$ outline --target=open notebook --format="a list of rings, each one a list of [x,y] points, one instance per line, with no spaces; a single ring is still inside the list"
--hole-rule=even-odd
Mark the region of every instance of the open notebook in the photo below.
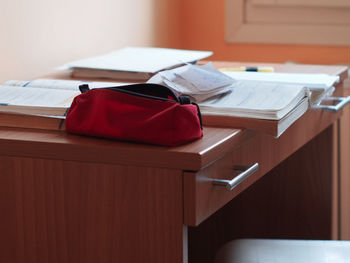
[[[230,93],[201,103],[199,104],[203,117],[203,122],[208,125],[250,128],[268,133],[276,137],[278,137],[292,124],[307,111],[309,104],[309,97],[310,93],[308,88],[300,85],[273,83],[262,83],[254,81],[236,81]]]
[[[80,93],[79,90],[48,89],[44,88],[30,87],[8,86],[0,86],[0,98],[1,102],[0,107],[0,112],[21,113],[25,114],[38,115],[51,115],[64,116],[68,108],[69,108],[74,97]]]
[[[312,94],[305,85],[289,84],[274,82],[261,82],[246,80],[237,80],[232,86],[231,92],[200,103],[204,125],[213,125],[220,126],[249,128],[261,131],[272,135],[276,137],[280,136],[288,127],[307,111],[309,104],[309,99]],[[74,97],[79,94],[78,86],[86,81],[77,81],[41,79],[30,82],[22,81],[11,81],[4,83],[8,86],[0,86],[0,112],[13,114],[17,114],[17,118],[0,118],[0,125],[4,126],[25,127],[36,128],[36,125],[45,128],[45,119],[50,119],[46,128],[50,129],[56,125],[53,124],[52,117],[58,119],[60,123]],[[89,82],[90,87],[102,87],[122,85],[126,83],[114,82]],[[32,122],[27,121],[29,118],[22,117],[31,114]]]
[[[4,85],[0,85],[0,112],[18,113],[36,115],[47,115],[64,116],[75,96],[80,95],[79,85],[88,84],[92,88],[96,88],[125,85],[129,83],[113,82],[96,82],[76,81],[66,80],[44,79],[39,79],[32,81],[23,81],[13,80],[5,82]]]
[[[29,128],[53,130],[59,130],[64,129],[64,125],[65,115],[74,97],[80,93],[78,86],[86,83],[92,88],[100,88],[105,87],[126,85],[131,83],[111,82],[97,82],[81,81],[50,79],[37,79],[33,81],[10,80],[0,86],[0,126]]]
[[[334,85],[339,81],[339,77],[325,74],[285,73],[270,73],[248,72],[222,71],[228,76],[234,78],[236,82],[231,93],[224,97],[220,97],[200,104],[202,112],[203,122],[208,125],[231,127],[242,127],[262,131],[271,135],[278,137],[291,125],[306,112],[308,108],[318,104],[326,97],[332,94],[334,90]]]
[[[291,110],[297,106],[300,101],[309,96],[309,91],[306,87],[299,85],[272,83],[262,83],[254,81],[236,81],[232,86],[231,92],[216,97],[216,98],[204,101],[199,104],[202,112],[206,114],[222,115],[273,120],[279,120],[288,114]]]
[[[274,73],[252,72],[245,72],[223,71],[223,73],[230,77],[239,81],[256,81],[260,83],[273,83],[285,84],[302,85],[308,88],[311,93],[309,97],[310,99],[310,104],[314,105],[318,103],[325,97],[332,94],[334,90],[333,85],[339,81],[339,76],[335,76],[324,74],[318,74],[296,73]]]

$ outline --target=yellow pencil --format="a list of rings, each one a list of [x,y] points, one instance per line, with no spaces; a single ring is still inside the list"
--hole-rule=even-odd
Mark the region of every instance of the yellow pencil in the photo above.
[[[272,67],[251,67],[241,66],[241,67],[223,68],[219,68],[220,71],[240,71],[257,72],[274,72],[274,68]]]

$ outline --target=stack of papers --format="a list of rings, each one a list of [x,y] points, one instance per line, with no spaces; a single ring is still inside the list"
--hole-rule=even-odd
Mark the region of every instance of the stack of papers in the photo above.
[[[77,77],[118,79],[137,80],[146,80],[158,72],[188,63],[193,63],[210,56],[214,53],[210,51],[185,50],[164,48],[148,47],[127,47],[122,49],[114,51],[104,55],[87,58],[69,63],[58,69],[72,69],[72,76]]]
[[[230,92],[235,81],[230,77],[215,69],[211,62],[202,66],[188,64],[187,65],[170,70],[160,72],[151,78],[148,82],[149,83],[159,84],[167,86],[179,95],[186,95],[191,97],[194,101],[199,102],[212,98],[221,94]]]

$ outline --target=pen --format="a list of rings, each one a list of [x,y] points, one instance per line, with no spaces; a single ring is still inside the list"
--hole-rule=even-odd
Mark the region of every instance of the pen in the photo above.
[[[8,106],[8,103],[0,103],[0,106]]]
[[[274,72],[274,68],[272,67],[251,67],[241,66],[241,67],[223,68],[218,69],[221,71],[240,71],[257,72]]]

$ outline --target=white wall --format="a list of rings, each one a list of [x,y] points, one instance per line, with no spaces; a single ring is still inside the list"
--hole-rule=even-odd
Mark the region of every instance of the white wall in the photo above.
[[[156,45],[160,36],[156,36],[155,24],[160,19],[156,16],[164,11],[158,9],[156,0],[0,0],[0,82],[11,79],[19,79],[24,80],[37,77],[51,72],[54,67],[59,66],[67,62],[89,56],[102,54],[127,45],[141,46]]]

